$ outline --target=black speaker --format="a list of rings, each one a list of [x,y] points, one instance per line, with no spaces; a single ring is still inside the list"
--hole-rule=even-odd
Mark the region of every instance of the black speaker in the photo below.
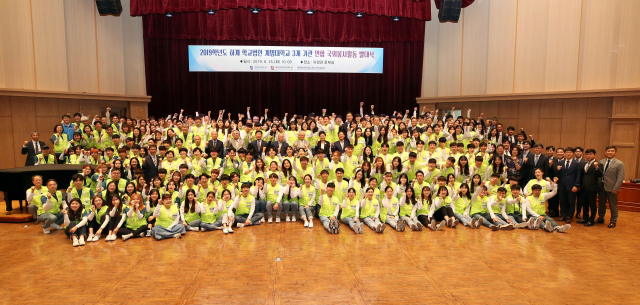
[[[440,8],[438,16],[440,22],[445,22],[449,21],[454,22],[458,22],[460,16],[461,10],[462,0],[440,0]]]
[[[100,15],[110,15],[119,16],[122,12],[122,5],[120,0],[96,0],[96,4],[98,11]]]

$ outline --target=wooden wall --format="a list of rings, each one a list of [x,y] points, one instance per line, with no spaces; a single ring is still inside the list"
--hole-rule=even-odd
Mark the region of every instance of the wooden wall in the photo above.
[[[476,0],[472,5],[463,10],[459,23],[440,23],[435,19],[426,23],[423,74],[422,97],[520,93],[527,92],[546,92],[624,88],[640,88],[640,19],[636,16],[640,9],[640,0],[565,0],[561,1],[543,0]],[[434,3],[431,11],[437,12]]]
[[[0,88],[132,95],[146,95],[146,89],[141,17],[129,17],[129,0],[121,0],[124,10],[120,17],[98,15],[94,0],[0,0],[0,80]]]
[[[570,92],[499,95],[488,95],[455,97],[417,98],[420,106],[425,106],[429,109],[462,109],[462,113],[466,116],[467,109],[471,109],[471,118],[477,118],[483,112],[485,118],[497,118],[504,126],[505,132],[507,127],[523,128],[528,135],[533,135],[534,140],[546,146],[552,145],[556,147],[580,146],[585,149],[592,148],[596,150],[598,158],[604,158],[605,148],[609,145],[615,145],[618,149],[618,158],[626,164],[626,179],[640,177],[640,119],[640,90],[629,90],[578,91]]]
[[[101,108],[112,107],[122,107],[128,110],[127,115],[138,119],[147,117],[147,105],[150,100],[149,96],[133,96],[71,93],[14,90],[0,89],[0,137],[4,143],[0,146],[0,169],[24,166],[26,156],[20,153],[24,141],[30,140],[30,132],[39,130],[40,140],[52,147],[51,138],[54,126],[60,123],[62,115],[68,113],[72,115],[77,112],[89,115],[101,114]]]

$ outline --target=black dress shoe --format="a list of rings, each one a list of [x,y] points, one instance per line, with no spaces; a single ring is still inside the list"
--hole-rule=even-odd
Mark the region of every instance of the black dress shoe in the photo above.
[[[559,220],[560,221],[564,221],[568,219],[566,216],[562,216]]]
[[[566,224],[568,224],[572,223],[572,219],[571,218],[567,218],[566,220]]]
[[[598,217],[595,221],[595,223],[603,224],[604,223],[604,219],[600,217]]]
[[[610,223],[608,226],[608,228],[615,228],[616,227],[616,223]]]
[[[575,218],[581,220],[582,218],[580,214],[576,214]]]
[[[577,221],[577,223],[584,224],[584,223],[588,223],[589,221],[585,219],[584,219]]]
[[[589,221],[590,222],[587,222],[583,225],[587,227],[588,227],[596,225],[594,223]]]

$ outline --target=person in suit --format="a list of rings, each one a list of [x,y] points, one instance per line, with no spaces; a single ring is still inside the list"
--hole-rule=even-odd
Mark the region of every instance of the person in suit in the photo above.
[[[249,150],[253,149],[254,155],[254,159],[257,159],[259,155],[260,155],[264,152],[265,152],[268,147],[268,143],[264,140],[262,138],[262,131],[258,129],[255,133],[256,140],[252,141],[249,145]]]
[[[535,179],[535,169],[541,169],[543,173],[547,173],[549,165],[549,160],[547,156],[543,154],[543,145],[540,143],[536,143],[533,148],[534,148],[534,154],[529,153],[527,157],[523,158],[523,164],[520,170],[521,176],[521,181],[523,185],[526,185],[530,180]]]
[[[583,204],[583,218],[577,222],[583,224],[586,226],[592,226],[594,225],[597,209],[596,200],[599,189],[599,182],[602,176],[603,164],[599,164],[596,160],[596,151],[593,149],[587,149],[585,154],[584,165],[581,165],[583,172],[581,187],[581,191],[584,192],[584,201],[578,200],[578,204]]]
[[[607,227],[612,228],[616,227],[618,215],[617,196],[623,182],[625,174],[625,167],[623,162],[615,158],[617,153],[617,148],[614,146],[610,146],[606,148],[606,153],[607,158],[600,161],[603,166],[602,171],[602,179],[600,183],[599,196],[599,207],[598,211],[599,217],[594,221],[597,223],[604,223],[604,219],[606,212],[606,205],[608,200],[611,213],[610,225]]]
[[[335,151],[340,151],[341,155],[343,155],[347,146],[350,145],[350,141],[346,138],[346,132],[342,131],[341,130],[338,134],[338,141],[334,142],[332,150]]]
[[[146,156],[142,166],[144,173],[146,181],[150,181],[158,175],[158,169],[161,162],[161,158],[156,155],[157,151],[157,147],[154,145],[149,145],[149,155]]]
[[[211,154],[211,150],[215,148],[219,153],[219,157],[224,158],[224,144],[222,140],[218,139],[218,132],[214,129],[211,133],[211,140],[209,140],[206,147],[205,148],[205,152],[209,157]]]
[[[320,139],[316,144],[316,145],[313,150],[314,153],[318,151],[318,149],[322,149],[323,153],[324,152],[326,159],[327,157],[328,159],[331,154],[331,143],[327,142],[326,139],[326,134],[324,131],[320,131],[319,134]]]
[[[42,153],[42,147],[46,145],[43,141],[39,141],[39,132],[34,130],[31,134],[32,141],[25,141],[21,150],[21,154],[28,155],[25,162],[25,166],[31,166],[35,165],[35,158],[37,155]]]
[[[575,218],[579,220],[583,219],[581,215],[584,206],[588,208],[586,201],[586,194],[584,188],[581,187],[577,194],[577,200]],[[583,170],[587,162],[584,156],[584,149],[581,147],[575,147],[575,159],[580,165]],[[582,174],[584,175],[584,170]]]
[[[556,177],[555,169],[560,161],[564,158],[564,151],[561,147],[556,150],[554,146],[547,146],[546,149],[546,155],[548,159],[548,163],[547,172],[545,172],[545,176],[552,179]],[[559,217],[559,196],[552,196],[548,201],[548,208],[550,217]]]
[[[580,167],[580,163],[574,159],[574,148],[569,147],[564,150],[564,155],[565,159],[559,162],[555,169],[557,177],[559,178],[558,185],[558,193],[560,198],[561,218],[560,220],[565,220],[569,225],[574,217],[577,194],[580,187],[582,170]]]
[[[274,147],[278,153],[282,156],[286,156],[286,150],[289,145],[284,139],[284,133],[278,133],[277,137],[277,141],[274,141],[271,143],[271,147]]]

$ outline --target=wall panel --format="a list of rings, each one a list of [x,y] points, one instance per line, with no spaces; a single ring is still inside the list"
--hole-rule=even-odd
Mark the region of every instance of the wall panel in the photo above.
[[[585,149],[591,148],[595,149],[599,161],[604,155],[605,149],[609,144],[610,139],[610,135],[611,121],[607,118],[602,118],[600,119],[586,119],[586,123],[585,134],[586,134],[584,146]]]
[[[611,117],[612,113],[613,98],[588,98],[587,114],[586,118],[600,118],[602,119]]]
[[[28,141],[31,140],[30,133],[36,129],[36,116],[34,115],[36,112],[35,98],[29,97],[10,97],[12,113],[13,139],[13,151],[14,153],[16,166],[24,166],[25,156],[21,154],[20,149],[23,145],[24,141]],[[41,135],[41,141],[47,142]]]
[[[500,101],[499,104],[499,113],[498,118],[499,116],[500,120],[510,118],[518,118],[519,114],[519,102],[515,101]]]
[[[76,92],[98,93],[98,71],[96,41],[96,14],[95,1],[91,0],[64,1],[65,25],[66,33],[68,76],[69,91]]]
[[[30,89],[36,89],[36,83],[32,29],[31,18],[31,8],[30,1],[0,0],[0,39],[2,39],[2,45],[3,64],[4,68],[0,73],[4,73],[5,84],[7,88]]]
[[[125,81],[124,64],[123,41],[123,27],[121,19],[110,16],[97,16],[97,34],[98,69],[100,93],[113,94],[125,94]]]
[[[568,0],[564,1],[553,1],[549,7],[548,25],[546,51],[546,61],[545,84],[544,91],[565,91],[576,90],[577,82],[577,75],[581,18],[582,0]]]
[[[614,82],[611,78],[612,72],[616,72],[612,64],[616,56],[617,42],[616,31],[618,24],[616,17],[618,1],[584,0],[582,6],[581,36],[580,39],[580,55],[578,69],[578,90],[603,89],[614,87]]]
[[[538,137],[534,136],[535,141],[542,143],[546,146],[551,145],[558,147],[561,140],[562,124],[562,119],[556,118],[541,118],[539,121],[539,126]]]
[[[640,18],[638,18],[638,12],[640,12],[640,1],[630,0],[620,0],[620,5],[618,6],[620,19],[619,20],[620,24],[619,29],[619,40],[617,44],[617,67],[615,83],[615,88],[631,88],[640,87],[640,56],[638,56],[640,48]]]
[[[0,151],[0,169],[9,168],[15,167],[15,155],[14,151],[20,150],[22,146],[16,147],[15,146],[13,138],[13,129],[12,122],[11,118],[4,118],[0,120],[0,137],[3,142],[3,147]],[[4,103],[0,104],[4,106]]]
[[[440,24],[439,35],[439,45],[438,88],[438,96],[455,96],[460,95],[462,60],[462,43],[464,16],[462,11],[459,23],[444,23]]]
[[[33,35],[37,88],[38,90],[61,91],[68,91],[67,60],[65,30],[65,18],[63,0],[31,0]]]
[[[130,95],[146,95],[145,67],[144,50],[144,43],[141,37],[143,37],[142,17],[134,17],[130,16],[130,0],[122,0],[123,12],[122,11],[123,33],[123,40],[125,84],[125,94]]]
[[[508,0],[490,0],[489,27],[487,61],[487,81],[486,79],[487,94],[513,93],[513,81],[515,50],[516,20],[518,1]]]
[[[562,118],[563,104],[561,99],[551,99],[547,100],[540,100],[540,118]]]
[[[58,99],[54,98],[35,98],[36,108],[36,117],[45,116],[49,116],[58,117],[58,108],[59,106]],[[50,127],[53,128],[53,125]]]
[[[490,0],[478,0],[471,6],[465,9],[464,20],[463,24],[462,63],[462,74],[461,95],[477,95],[486,93],[488,40],[489,30],[489,20]]]
[[[587,104],[587,99],[565,99],[562,104],[563,106],[563,112],[560,145],[564,147],[570,146],[574,147],[579,146],[584,147],[585,139]]]
[[[549,12],[549,0],[519,0],[518,4],[516,36],[515,64],[514,81],[514,93],[525,92],[543,92],[544,88],[546,71],[545,66],[547,54],[547,35]]]

